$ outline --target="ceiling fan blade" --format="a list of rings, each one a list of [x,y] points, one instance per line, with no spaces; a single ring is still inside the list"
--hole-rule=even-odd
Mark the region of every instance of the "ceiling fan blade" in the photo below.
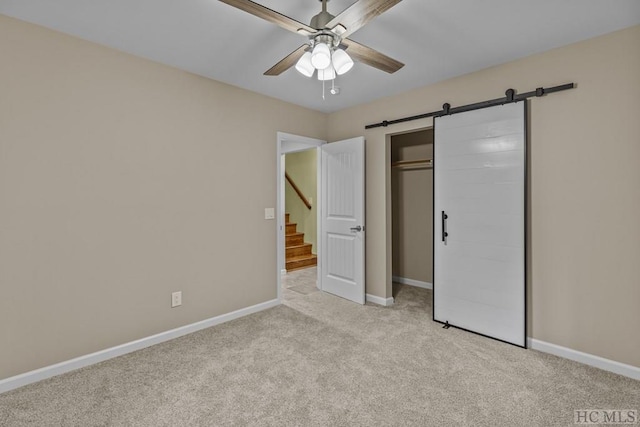
[[[377,51],[359,43],[349,39],[343,39],[342,43],[346,48],[348,53],[355,59],[363,63],[391,74],[402,68],[404,64]]]
[[[402,0],[360,0],[350,6],[331,20],[325,28],[332,29],[340,25],[346,29],[344,32],[340,31],[338,32],[344,39],[359,29],[376,17],[400,2]]]
[[[305,33],[315,33],[316,30],[305,24],[299,22],[295,20],[250,0],[219,0],[222,2],[275,24],[296,34],[300,29],[303,36]]]
[[[275,76],[279,75],[290,68],[290,67],[294,66],[299,59],[305,52],[309,47],[309,45],[305,44],[295,50],[280,61],[264,73],[264,75],[271,76]]]

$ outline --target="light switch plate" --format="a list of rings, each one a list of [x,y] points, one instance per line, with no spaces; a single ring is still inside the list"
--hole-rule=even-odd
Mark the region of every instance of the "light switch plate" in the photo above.
[[[265,208],[264,214],[264,218],[267,219],[274,219],[275,217],[275,215],[274,208]]]

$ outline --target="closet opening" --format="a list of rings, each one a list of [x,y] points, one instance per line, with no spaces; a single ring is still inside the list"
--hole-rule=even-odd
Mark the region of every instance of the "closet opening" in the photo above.
[[[430,128],[391,136],[391,166],[392,240],[392,268],[393,296],[396,304],[419,306],[432,314],[433,252],[433,148],[434,135],[433,128]]]

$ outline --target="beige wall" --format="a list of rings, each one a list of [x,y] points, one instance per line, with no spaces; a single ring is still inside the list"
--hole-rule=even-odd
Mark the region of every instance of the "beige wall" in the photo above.
[[[281,131],[325,139],[327,116],[86,42],[0,15],[0,288],[0,379],[276,298],[276,222],[264,220],[264,207],[276,207],[276,131]],[[183,307],[170,309],[170,292],[183,290]]]
[[[289,175],[307,199],[311,198],[312,209],[308,209],[288,182],[285,183],[285,206],[286,212],[290,214],[290,222],[297,223],[297,231],[305,234],[304,239],[306,243],[312,244],[312,252],[316,255],[317,238],[317,149],[312,149],[285,155],[285,170]]]
[[[366,124],[437,110],[447,101],[456,106],[498,97],[511,87],[521,91],[571,82],[577,83],[577,89],[530,100],[530,179],[528,253],[528,335],[541,340],[640,367],[640,309],[640,166],[640,101],[640,25],[631,28],[484,70],[329,115],[329,141],[365,134],[366,139],[367,211],[367,292],[383,297],[391,297],[391,249],[389,135],[432,126],[432,119],[427,119],[364,131]]]
[[[275,170],[276,130],[334,141],[362,134],[367,138],[367,293],[391,297],[391,208],[390,135],[431,126],[430,118],[364,132],[365,124],[439,109],[445,100],[455,106],[498,96],[508,87],[523,90],[575,81],[578,89],[531,100],[529,260],[529,336],[640,367],[640,343],[636,335],[640,322],[640,167],[640,120],[640,26],[439,83],[327,116],[102,47],[0,15],[0,287],[0,379],[275,298],[275,223],[263,220],[263,208],[275,206]],[[170,291],[183,290],[184,306],[169,309]]]
[[[431,283],[433,271],[432,264],[433,236],[432,222],[433,208],[433,169],[421,168],[403,168],[391,167],[392,228],[392,275],[398,277]],[[391,141],[391,161],[432,159],[433,155],[433,129],[392,136]]]

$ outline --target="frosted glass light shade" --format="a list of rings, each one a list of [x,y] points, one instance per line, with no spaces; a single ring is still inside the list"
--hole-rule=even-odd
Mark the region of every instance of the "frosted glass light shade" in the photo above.
[[[317,43],[314,48],[311,55],[311,62],[315,68],[319,70],[323,70],[327,68],[331,63],[331,53],[329,47],[324,43]]]
[[[305,52],[301,58],[297,62],[295,67],[297,71],[307,77],[312,77],[313,73],[314,73],[315,69],[311,61],[311,56],[312,56],[310,52]]]
[[[353,67],[354,63],[350,56],[343,50],[337,49],[333,54],[332,60],[332,64],[334,68],[338,75],[341,75],[347,72]]]
[[[321,81],[331,80],[335,79],[336,75],[336,73],[333,67],[334,66],[329,65],[326,69],[318,70],[317,78]]]

